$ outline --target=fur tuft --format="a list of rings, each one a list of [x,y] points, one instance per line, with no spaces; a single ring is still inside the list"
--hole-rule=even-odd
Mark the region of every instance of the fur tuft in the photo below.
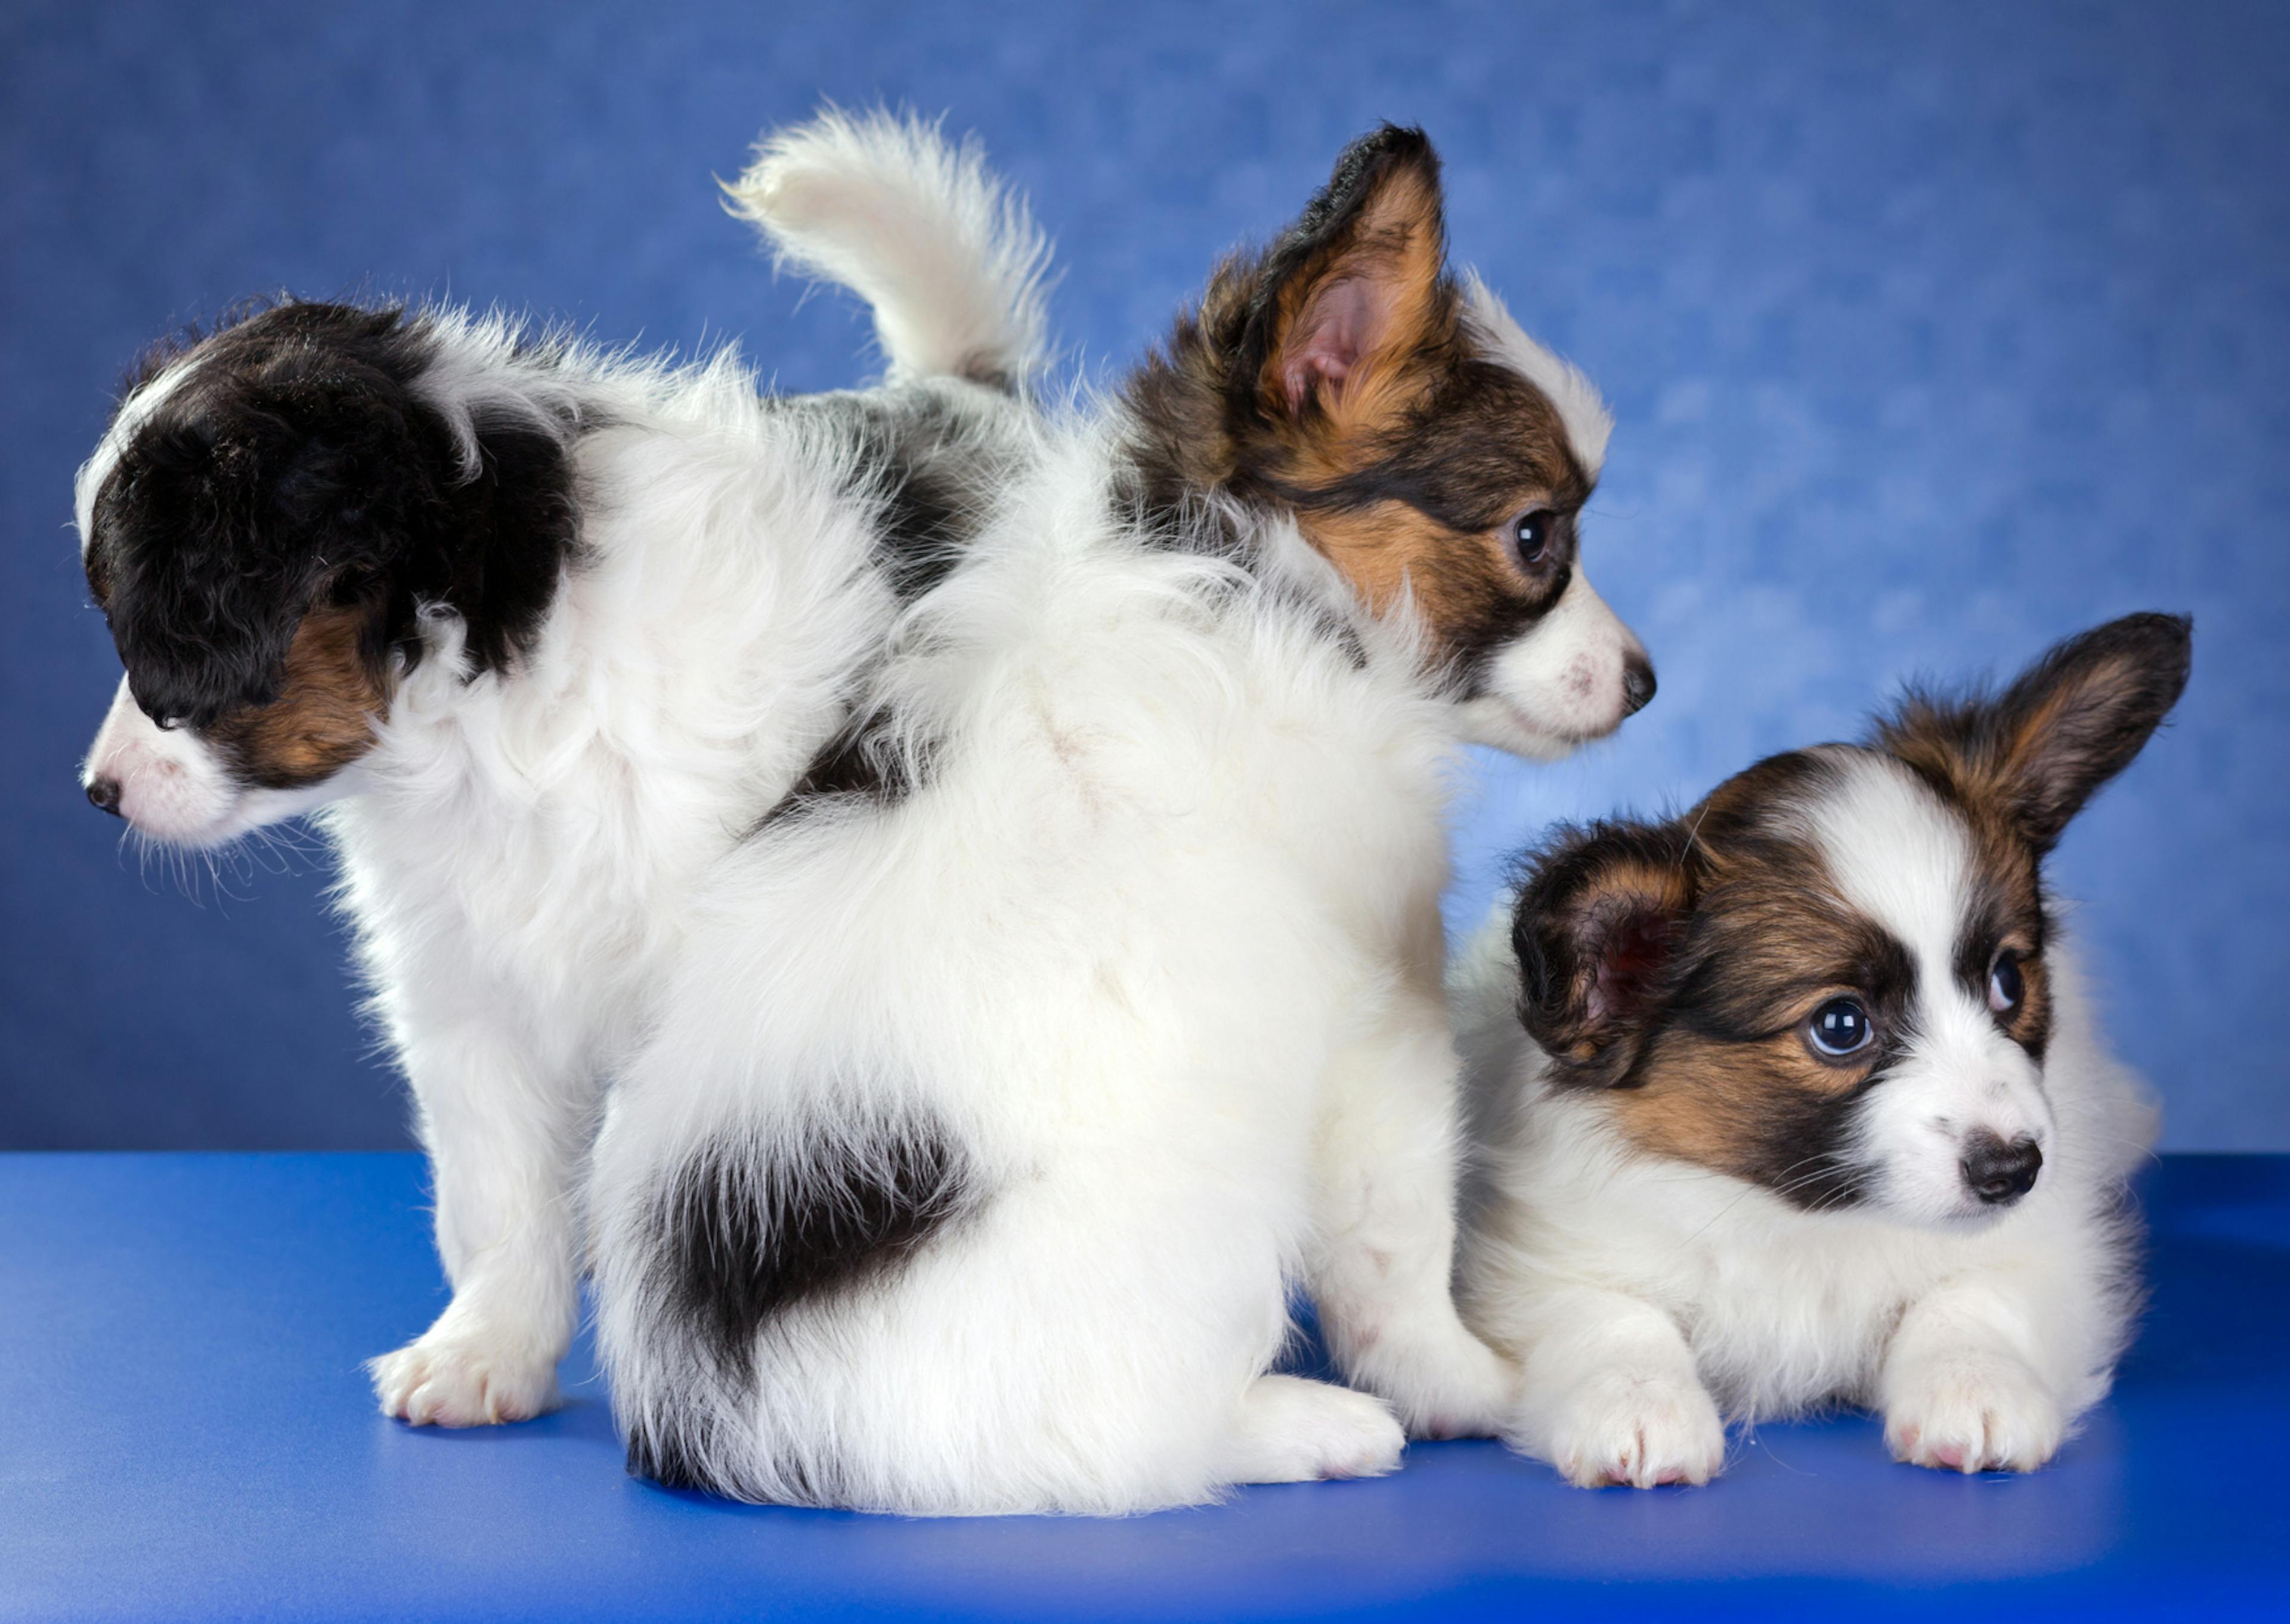
[[[975,138],[949,145],[935,124],[880,110],[855,115],[830,108],[810,123],[773,133],[759,143],[754,163],[726,188],[728,210],[760,228],[782,268],[849,288],[873,307],[877,336],[893,378],[957,376],[1011,392],[1045,360],[1044,273],[1050,248],[1021,199],[988,172]]]

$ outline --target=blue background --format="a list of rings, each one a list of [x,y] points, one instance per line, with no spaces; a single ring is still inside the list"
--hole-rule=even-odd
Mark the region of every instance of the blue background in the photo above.
[[[2279,632],[2290,606],[2290,8],[2277,4],[1260,7],[499,5],[71,4],[15,3],[0,25],[0,1146],[328,1147],[404,1143],[400,1088],[357,1023],[320,855],[178,875],[139,859],[81,798],[72,774],[118,674],[68,535],[70,473],[100,434],[113,380],[144,342],[252,291],[438,294],[570,316],[604,339],[693,348],[736,335],[789,390],[851,382],[866,326],[847,304],[777,285],[713,192],[762,125],[801,117],[820,100],[908,102],[980,132],[1060,242],[1059,332],[1092,374],[1140,351],[1227,246],[1292,215],[1344,140],[1381,116],[1424,124],[1447,157],[1453,238],[1537,333],[1587,366],[1620,421],[1588,533],[1588,567],[1655,653],[1662,694],[1610,745],[1556,770],[1494,764],[1461,812],[1456,923],[1483,909],[1502,854],[1554,817],[1685,802],[1764,752],[1846,733],[1904,676],[2011,670],[2059,636],[2137,607],[2197,615],[2197,674],[2176,724],[2070,835],[2054,875],[2077,898],[2123,1046],[2162,1086],[2174,1147],[2290,1149],[2278,1009],[2290,888],[2280,815],[2290,758]]]

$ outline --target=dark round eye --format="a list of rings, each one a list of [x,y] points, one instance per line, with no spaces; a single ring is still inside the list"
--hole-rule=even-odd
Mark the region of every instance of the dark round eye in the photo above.
[[[2007,1014],[2017,1009],[2024,996],[2024,980],[2020,965],[2020,955],[2009,949],[1998,953],[1991,970],[1988,986],[1988,1000],[1992,1012],[1998,1014]]]
[[[1513,527],[1516,555],[1523,564],[1532,566],[1542,560],[1548,548],[1555,516],[1548,508],[1537,508],[1525,513],[1516,520]]]
[[[1842,1056],[1855,1053],[1866,1046],[1873,1036],[1873,1026],[1864,1007],[1858,1000],[1843,996],[1827,1001],[1814,1013],[1806,1029],[1813,1044],[1825,1055]]]

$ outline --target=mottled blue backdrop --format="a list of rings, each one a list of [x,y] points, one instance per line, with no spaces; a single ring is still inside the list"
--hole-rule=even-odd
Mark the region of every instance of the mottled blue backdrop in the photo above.
[[[2060,635],[2136,607],[2197,615],[2197,674],[2176,724],[2071,833],[2056,863],[2106,981],[2121,1043],[2162,1086],[2173,1146],[2290,1149],[2279,1010],[2290,884],[2281,808],[2290,773],[2281,634],[2290,601],[2290,6],[2270,4],[1141,6],[409,4],[15,4],[0,14],[0,1146],[334,1146],[401,1143],[400,1091],[359,1028],[318,859],[180,885],[125,851],[72,777],[118,669],[66,534],[71,470],[97,437],[121,366],[161,330],[256,291],[439,294],[571,316],[604,339],[693,348],[738,334],[789,389],[853,381],[865,327],[846,304],[775,284],[713,192],[762,125],[801,117],[821,100],[907,102],[981,132],[1060,242],[1057,321],[1080,366],[1101,372],[1154,336],[1224,246],[1280,224],[1348,138],[1380,117],[1422,123],[1447,157],[1454,241],[1541,335],[1580,361],[1611,395],[1620,428],[1588,531],[1589,567],[1655,652],[1661,697],[1613,743],[1557,770],[1493,764],[1461,813],[1457,924],[1483,910],[1502,854],[1552,818],[1686,800],[1763,752],[1845,733],[1902,676],[2012,668]]]

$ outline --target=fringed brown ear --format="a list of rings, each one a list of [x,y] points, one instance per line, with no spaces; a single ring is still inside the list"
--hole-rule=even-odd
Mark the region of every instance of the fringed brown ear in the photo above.
[[[1253,409],[1273,421],[1345,437],[1396,426],[1428,374],[1409,362],[1453,330],[1454,295],[1445,272],[1445,236],[1438,159],[1421,131],[1387,125],[1356,142],[1341,156],[1329,183],[1268,257],[1255,292],[1231,388],[1249,392]]]
[[[2070,638],[2051,650],[1998,698],[1942,699],[1914,693],[1878,729],[1877,744],[1976,806],[1992,807],[2008,820],[2039,856],[2048,852],[2093,794],[2133,761],[2182,692],[2191,664],[2191,620],[2186,617],[2143,612],[2122,618]]]
[[[1695,900],[1696,880],[1685,834],[1675,824],[1604,823],[1566,833],[1537,857],[1521,890],[1513,919],[1513,940],[1521,970],[1520,1019],[1570,1082],[1608,1087],[1625,1082],[1669,995],[1672,971]]]

